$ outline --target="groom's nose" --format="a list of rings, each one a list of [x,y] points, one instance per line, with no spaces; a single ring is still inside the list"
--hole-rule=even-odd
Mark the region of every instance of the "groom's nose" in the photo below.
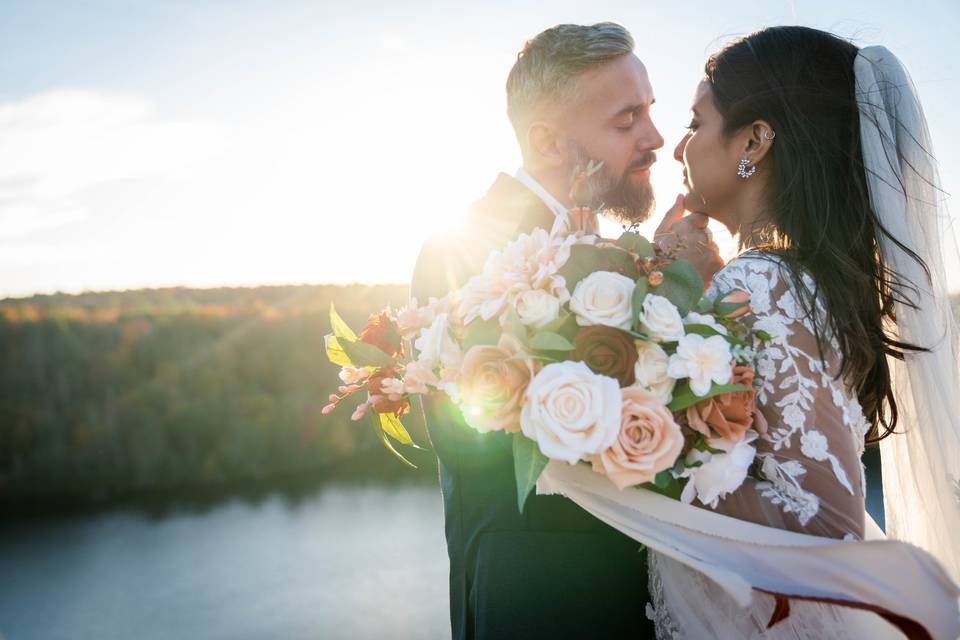
[[[637,141],[637,146],[640,151],[651,151],[659,149],[663,147],[665,142],[664,139],[652,121],[648,118],[646,127],[643,127]]]

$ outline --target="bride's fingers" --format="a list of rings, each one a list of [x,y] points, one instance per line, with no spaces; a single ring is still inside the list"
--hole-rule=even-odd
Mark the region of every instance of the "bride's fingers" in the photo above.
[[[685,211],[683,199],[683,195],[678,195],[676,201],[665,214],[658,226],[655,235],[661,235],[670,232],[672,226],[682,218]]]

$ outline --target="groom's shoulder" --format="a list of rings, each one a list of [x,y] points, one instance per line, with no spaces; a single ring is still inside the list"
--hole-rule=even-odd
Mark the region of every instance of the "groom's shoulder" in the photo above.
[[[464,284],[469,277],[478,272],[491,251],[502,246],[517,234],[523,223],[537,206],[544,207],[542,201],[514,177],[501,173],[482,198],[471,204],[458,224],[430,236],[421,247],[414,272],[410,293],[419,300],[432,296],[439,297]]]

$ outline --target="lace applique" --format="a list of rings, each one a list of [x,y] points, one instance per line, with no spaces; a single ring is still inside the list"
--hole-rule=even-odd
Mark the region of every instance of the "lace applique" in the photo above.
[[[667,605],[658,563],[658,554],[652,551],[647,553],[648,563],[648,585],[651,602],[646,605],[646,615],[648,619],[654,622],[656,640],[670,640],[682,638],[680,630],[672,619]]]
[[[769,425],[768,433],[760,437],[768,444],[766,453],[758,452],[763,480],[756,485],[759,493],[787,513],[794,513],[804,525],[819,512],[820,502],[817,496],[803,488],[804,460],[828,465],[837,483],[852,496],[856,493],[847,472],[856,473],[858,489],[862,493],[863,473],[860,464],[845,468],[830,446],[830,438],[837,438],[837,428],[822,423],[826,403],[833,403],[832,415],[840,416],[858,456],[863,453],[863,439],[869,427],[855,394],[848,390],[843,380],[834,378],[837,360],[829,357],[825,366],[816,347],[815,327],[821,327],[826,355],[839,353],[839,344],[830,331],[825,310],[819,300],[815,301],[812,311],[808,313],[810,294],[815,285],[808,274],[802,274],[801,281],[806,290],[800,294],[784,263],[775,255],[750,252],[733,260],[715,275],[707,295],[713,297],[740,289],[750,295],[752,329],[768,332],[771,340],[754,342],[755,387],[758,405],[765,410]],[[781,460],[788,449],[793,460]]]

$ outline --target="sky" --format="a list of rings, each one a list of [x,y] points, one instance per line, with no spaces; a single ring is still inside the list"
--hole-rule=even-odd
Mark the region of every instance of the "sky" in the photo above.
[[[309,2],[301,0],[2,0],[0,14],[0,296],[168,286],[208,286],[336,282],[407,282],[422,239],[456,222],[469,204],[482,196],[499,171],[513,172],[521,160],[505,112],[504,80],[524,41],[558,22],[618,21],[633,33],[657,95],[652,117],[667,141],[651,178],[660,202],[670,204],[678,192],[682,174],[671,153],[689,119],[688,108],[707,55],[733,37],[776,24],[801,24],[829,30],[863,45],[884,44],[903,60],[917,85],[930,125],[945,192],[960,190],[960,154],[953,106],[959,102],[960,6],[957,2],[837,1],[583,2]],[[726,251],[733,243],[715,228]]]

